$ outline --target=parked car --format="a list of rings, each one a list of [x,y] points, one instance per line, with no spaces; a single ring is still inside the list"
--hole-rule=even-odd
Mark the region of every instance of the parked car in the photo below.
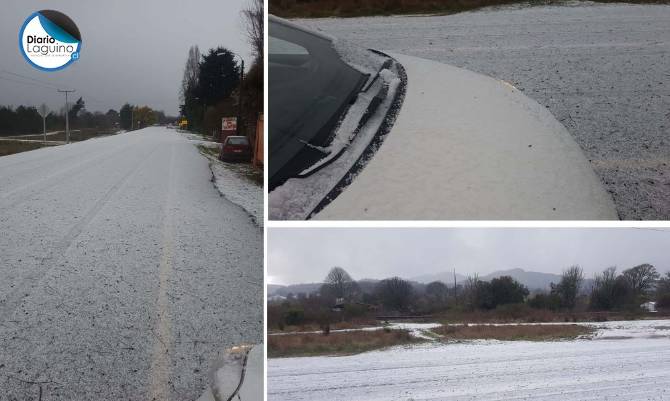
[[[249,141],[246,136],[229,136],[224,139],[220,155],[220,159],[224,161],[250,161],[252,156],[252,149]]]
[[[577,144],[562,124],[546,109],[506,82],[442,63],[400,54],[388,54],[378,50],[368,50],[270,15],[268,55],[268,97],[269,107],[268,142],[269,218],[276,220],[296,219],[465,220],[483,219],[490,220],[617,219],[614,203]]]

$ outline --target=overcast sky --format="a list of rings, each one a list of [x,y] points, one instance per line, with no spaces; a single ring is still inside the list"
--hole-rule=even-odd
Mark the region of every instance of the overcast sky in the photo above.
[[[36,82],[20,78],[5,71],[77,90],[76,96],[83,96],[89,111],[106,111],[111,108],[118,110],[124,102],[148,106],[171,115],[178,114],[178,91],[189,46],[197,44],[203,54],[209,49],[220,45],[240,54],[249,66],[251,50],[246,38],[240,11],[246,7],[247,0],[124,0],[102,1],[58,0],[51,1],[19,0],[3,0],[0,16],[0,105],[37,105],[45,102],[53,109],[59,110],[64,104],[63,95]],[[44,9],[53,9],[65,13],[77,24],[82,36],[81,59],[61,71],[43,72],[32,67],[25,61],[18,48],[18,33],[25,19],[34,12]],[[11,82],[6,79],[26,81],[34,85]]]
[[[476,273],[483,275],[494,271],[514,268],[549,273],[558,273],[573,264],[580,264],[588,277],[610,266],[617,266],[621,270],[643,263],[652,263],[661,273],[670,270],[670,230],[621,228],[591,229],[554,228],[550,229],[436,228],[373,228],[369,229],[311,228],[268,228],[268,281],[272,284],[290,284],[322,281],[331,267],[340,266],[346,269],[354,279],[371,278],[380,279],[396,275],[406,278],[456,269],[457,273],[465,275]]]

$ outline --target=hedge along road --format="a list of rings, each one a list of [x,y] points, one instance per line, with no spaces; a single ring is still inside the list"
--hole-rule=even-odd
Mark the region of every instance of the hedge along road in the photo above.
[[[297,20],[301,24],[366,47],[435,60],[489,75],[509,82],[550,110],[575,138],[613,198],[621,219],[670,219],[670,71],[670,5],[613,5],[568,3],[561,6],[505,7],[445,16],[405,16],[338,19]]]
[[[154,127],[134,132],[18,154],[0,158],[0,399],[35,400],[42,394],[43,399],[60,400],[88,399],[167,400],[196,399],[207,385],[207,374],[220,353],[232,345],[262,341],[263,254],[262,230],[254,224],[245,211],[221,197],[210,180],[208,162],[189,141],[170,129]]]

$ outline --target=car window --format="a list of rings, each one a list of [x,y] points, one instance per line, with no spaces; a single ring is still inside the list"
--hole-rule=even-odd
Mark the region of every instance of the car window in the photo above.
[[[247,138],[245,137],[228,137],[226,143],[226,144],[231,145],[248,145],[249,143]]]
[[[275,59],[276,62],[278,56],[283,55],[309,55],[309,52],[303,47],[295,43],[290,42],[276,37],[270,37],[269,40],[270,45],[268,49],[271,58]]]
[[[303,157],[307,145],[324,146],[340,117],[368,77],[343,61],[335,49],[331,40],[321,35],[309,32],[287,23],[271,19],[269,25],[268,67],[269,137],[269,178],[273,187],[306,168],[315,161]]]

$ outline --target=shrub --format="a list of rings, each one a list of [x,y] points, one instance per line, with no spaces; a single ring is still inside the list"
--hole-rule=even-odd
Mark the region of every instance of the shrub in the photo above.
[[[303,323],[304,319],[304,312],[302,309],[292,308],[287,311],[284,316],[284,322],[288,325],[299,325]]]

